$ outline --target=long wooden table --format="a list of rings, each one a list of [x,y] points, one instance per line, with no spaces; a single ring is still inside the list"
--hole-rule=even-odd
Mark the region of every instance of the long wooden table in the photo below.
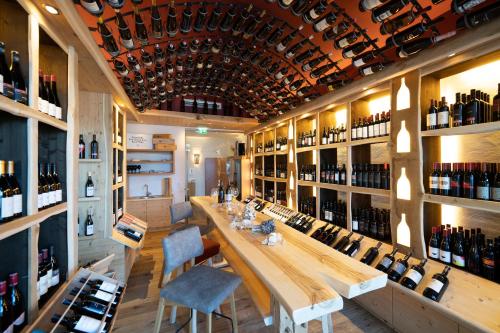
[[[290,332],[297,332],[306,328],[308,321],[321,318],[341,309],[343,305],[342,297],[351,298],[384,287],[387,282],[387,275],[337,251],[279,222],[276,223],[277,232],[282,233],[284,240],[283,244],[272,246],[261,245],[265,236],[259,233],[254,233],[249,230],[237,230],[230,227],[231,218],[224,207],[216,206],[210,197],[191,197],[191,202],[211,220],[216,227],[209,235],[221,243],[221,251],[234,270],[241,275],[251,294],[257,293],[253,298],[264,316],[272,315],[272,321],[275,326],[280,326],[279,331],[284,331],[287,326]],[[270,218],[258,212],[255,223],[260,223]]]

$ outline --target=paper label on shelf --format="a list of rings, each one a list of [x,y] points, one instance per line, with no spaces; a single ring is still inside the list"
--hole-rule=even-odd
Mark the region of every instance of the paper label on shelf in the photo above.
[[[57,106],[56,105],[55,113],[55,117],[60,120],[62,119],[62,108]]]
[[[51,204],[51,205],[56,203],[56,191],[49,191],[49,204]]]
[[[59,269],[54,269],[56,270],[53,270],[51,280],[51,284],[50,282],[51,287],[58,285],[60,281]]]
[[[18,326],[22,325],[25,321],[25,312],[23,312],[16,318],[18,319],[14,320],[13,325]]]
[[[113,295],[107,292],[106,292],[99,290],[95,293],[94,297],[101,300],[110,303],[113,297]]]
[[[85,1],[81,1],[80,4],[90,12],[90,13],[95,14],[100,12],[100,9],[96,1],[89,2]]]
[[[75,330],[88,333],[97,333],[100,327],[101,322],[100,321],[90,317],[85,316],[81,316],[74,328],[74,330]]]
[[[86,190],[86,196],[89,197],[93,197],[94,195],[94,187],[87,187]]]
[[[440,250],[440,261],[441,261],[445,263],[451,263],[451,252],[447,251]]]
[[[427,128],[438,125],[437,124],[437,118],[435,113],[431,113],[433,114],[427,114],[426,122]]]
[[[437,248],[429,246],[429,254],[428,252],[429,257],[435,259],[439,259],[439,248]]]
[[[13,198],[11,197],[6,197],[1,199],[1,219],[11,217],[13,214]]]
[[[418,285],[422,279],[423,277],[419,272],[413,269],[411,269],[407,272],[406,277],[410,279],[414,282],[414,283]]]
[[[328,23],[326,18],[322,19],[322,20],[315,24],[315,27],[318,32],[320,32],[324,30],[329,27],[329,23]]]
[[[16,196],[15,194],[13,201],[14,199],[13,213],[15,214],[22,213],[22,196],[21,194],[17,194]]]
[[[427,287],[433,290],[437,293],[439,294],[442,289],[444,285],[441,281],[434,279],[433,279],[431,283]]]
[[[43,198],[43,207],[47,207],[49,204],[49,194],[50,193],[46,192],[42,194]]]
[[[465,267],[465,258],[466,257],[453,254],[452,257],[452,262],[455,266],[460,267]]]
[[[477,188],[476,195],[478,199],[489,200],[489,187],[479,186]]]
[[[449,124],[449,112],[447,111],[441,111],[439,112],[438,113],[438,124],[441,125]]]
[[[43,194],[38,194],[38,206],[39,210],[41,208],[43,208]]]
[[[55,117],[56,113],[56,105],[52,103],[49,103],[48,112],[49,115]]]
[[[429,188],[432,189],[439,189],[439,177],[435,176],[430,176],[429,179]]]
[[[103,291],[110,292],[108,293],[113,293],[115,290],[117,286],[116,284],[105,281],[103,281],[99,289]]]
[[[56,190],[56,201],[57,203],[62,202],[62,190],[60,189],[58,190]]]

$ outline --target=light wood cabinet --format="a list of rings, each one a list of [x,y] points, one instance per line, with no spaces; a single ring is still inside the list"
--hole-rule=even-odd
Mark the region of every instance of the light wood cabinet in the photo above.
[[[170,226],[170,207],[173,201],[172,197],[152,197],[147,199],[141,198],[127,198],[127,211],[131,214],[146,222],[147,222],[149,230],[161,229]]]

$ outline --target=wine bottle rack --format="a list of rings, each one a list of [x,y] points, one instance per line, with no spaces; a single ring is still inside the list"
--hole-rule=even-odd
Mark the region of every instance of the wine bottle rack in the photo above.
[[[51,319],[56,314],[60,315],[62,319],[74,312],[71,308],[82,292],[87,287],[89,283],[95,280],[99,280],[116,285],[115,289],[111,293],[111,300],[117,299],[116,309],[118,309],[126,289],[126,284],[106,275],[97,273],[85,268],[82,268],[73,275],[69,281],[64,284],[42,311],[37,319],[28,329],[30,332],[36,329],[46,332],[55,332],[65,329],[60,320],[54,323]],[[101,321],[100,329],[106,328],[111,332],[115,322],[118,312],[115,312],[111,321],[107,322],[106,317],[110,311],[111,305],[113,301],[109,301],[107,305],[106,314]],[[69,305],[63,304],[64,299],[72,300]],[[117,294],[118,288],[122,288],[121,296]],[[75,296],[70,294],[74,290],[78,290]]]

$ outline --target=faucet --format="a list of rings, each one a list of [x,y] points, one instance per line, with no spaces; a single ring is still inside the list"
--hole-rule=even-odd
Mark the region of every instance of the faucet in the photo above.
[[[149,186],[148,184],[144,184],[145,192],[145,197],[150,197],[152,193],[150,192],[149,191]]]

